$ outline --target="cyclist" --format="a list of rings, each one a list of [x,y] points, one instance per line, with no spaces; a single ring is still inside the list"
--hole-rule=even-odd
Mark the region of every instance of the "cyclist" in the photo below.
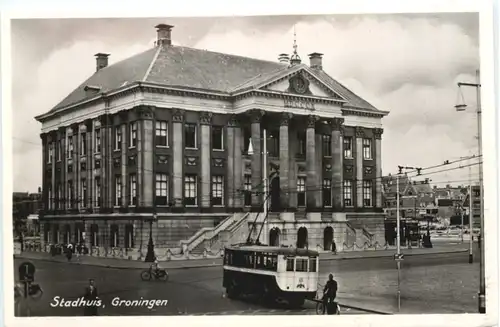
[[[322,302],[323,300],[323,315],[329,302],[330,299],[332,304],[333,303],[334,303],[336,296],[338,286],[337,282],[333,279],[333,274],[329,274],[329,279],[326,284],[323,291],[323,297]]]
[[[159,274],[158,273],[161,269],[157,257],[155,257],[153,264],[151,265],[151,269],[155,274]]]

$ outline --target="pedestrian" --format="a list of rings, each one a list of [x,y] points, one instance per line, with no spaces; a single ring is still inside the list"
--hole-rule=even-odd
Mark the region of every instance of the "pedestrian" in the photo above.
[[[97,316],[98,314],[98,307],[97,303],[99,299],[98,296],[98,292],[94,282],[94,279],[89,279],[89,285],[85,288],[85,292],[84,299],[85,300],[84,313],[85,316]]]
[[[73,252],[73,246],[70,242],[67,246],[67,250],[66,253],[68,261],[68,262],[71,261],[72,256]]]
[[[332,249],[334,254],[337,254],[337,250],[335,242],[332,242]]]

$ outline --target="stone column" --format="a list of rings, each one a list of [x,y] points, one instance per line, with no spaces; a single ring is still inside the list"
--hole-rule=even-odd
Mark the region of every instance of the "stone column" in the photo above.
[[[75,166],[77,166],[77,174],[75,184],[75,189],[76,195],[75,200],[77,204],[76,206],[79,210],[83,205],[82,190],[82,179],[84,174],[82,174],[83,170],[81,165],[82,161],[82,154],[81,156],[82,150],[82,137],[83,137],[82,133],[86,133],[87,130],[85,124],[80,124],[79,127],[76,142],[78,144],[77,149],[76,155],[77,159],[75,162]]]
[[[355,129],[356,143],[356,154],[355,158],[356,166],[356,192],[357,196],[356,201],[356,205],[359,209],[363,207],[363,142],[364,132],[362,127],[357,126]]]
[[[228,170],[228,176],[233,176],[234,184],[233,192],[234,196],[234,201],[233,205],[237,208],[242,208],[244,203],[244,197],[243,192],[239,192],[236,190],[243,190],[243,180],[244,176],[243,161],[242,157],[244,144],[243,139],[242,130],[238,121],[235,116],[233,120],[234,142],[234,156],[233,173],[234,174],[230,175]]]
[[[52,172],[51,179],[51,199],[49,199],[49,200],[51,204],[51,210],[55,209],[55,202],[57,192],[56,181],[56,164],[57,158],[56,154],[57,140],[57,133],[58,132],[54,131],[50,133],[50,141],[52,145],[52,150],[51,171]]]
[[[139,186],[142,191],[142,198],[141,202],[142,206],[150,208],[154,206],[154,186],[155,182],[154,171],[154,152],[155,148],[154,139],[154,127],[153,123],[154,115],[154,107],[142,106],[140,113],[140,117],[142,125],[141,131],[142,133],[141,150],[138,154],[141,158],[142,167],[141,168],[142,181]]]
[[[306,168],[307,172],[306,193],[306,203],[308,208],[317,208],[317,198],[318,190],[322,188],[317,184],[316,163],[316,144],[315,127],[318,117],[314,115],[309,115],[307,118],[306,141]]]
[[[264,112],[260,110],[253,110],[250,112],[251,124],[251,139],[253,151],[252,158],[251,166],[252,174],[252,206],[260,208],[263,202],[262,201],[263,197],[260,192],[263,190],[262,161],[262,153],[261,144],[262,140],[261,135],[261,122]]]
[[[93,121],[87,121],[87,135],[86,133],[87,141],[87,158],[86,162],[87,178],[86,177],[87,183],[87,208],[93,208],[93,200],[92,202],[94,190],[93,167],[94,152],[93,135],[94,130],[93,125]]]
[[[184,110],[176,110],[173,114],[173,131],[172,136],[173,134],[173,172],[172,176],[173,186],[173,197],[175,201],[175,207],[183,207],[183,166],[184,162],[183,139],[183,134]]]
[[[297,137],[297,130],[294,128],[289,128],[289,168],[288,179],[289,177],[288,183],[289,187],[288,200],[289,200],[288,205],[292,208],[297,208],[297,171],[296,158],[298,142]]]
[[[375,142],[375,151],[376,179],[375,183],[376,193],[375,191],[376,197],[376,208],[382,208],[382,184],[381,180],[382,176],[381,155],[381,138],[383,133],[383,129],[379,128],[374,130]]]
[[[93,129],[91,135],[91,144],[92,142],[91,149],[90,157],[91,173],[90,175],[91,179],[91,187],[92,193],[91,197],[92,201],[91,203],[93,208],[99,207],[97,195],[97,185],[96,180],[97,174],[95,162],[100,159],[97,158],[102,158],[102,134],[101,123],[100,119],[93,120]],[[97,153],[97,143],[96,145],[97,134],[98,130],[101,135],[101,152]],[[102,196],[102,188],[101,190],[101,198]],[[103,175],[98,175],[101,176]]]
[[[106,184],[107,207],[112,208],[114,207],[115,196],[114,192],[115,184],[115,174],[113,174],[114,161],[113,157],[114,147],[114,142],[115,129],[112,116],[108,114],[106,121],[106,133],[107,137],[106,142],[106,155],[103,157],[105,158],[102,164],[107,167],[102,171],[106,171],[106,177],[107,175]],[[117,128],[121,128],[119,125]]]
[[[237,149],[236,150],[237,144],[235,141],[235,127],[237,123],[235,118],[233,114],[229,119],[227,123],[227,130],[226,134],[227,144],[227,169],[227,176],[228,176],[226,192],[227,194],[227,207],[231,208],[235,206],[236,198],[239,193],[239,189],[235,186],[236,182],[235,178],[236,174],[235,165]],[[241,157],[241,153],[239,156]]]
[[[211,133],[212,115],[209,111],[200,113],[201,145],[201,207],[207,208],[211,206],[211,164],[212,166],[211,157]]]
[[[143,184],[143,158],[142,154],[143,152],[143,146],[144,134],[143,123],[141,119],[142,107],[134,107],[138,118],[135,122],[137,130],[136,151],[137,151],[135,156],[136,164],[136,171],[135,169],[136,177],[136,207],[144,207],[143,199],[144,200],[142,184]],[[129,186],[130,189],[129,192],[132,192],[132,188]],[[128,164],[128,155],[127,157],[127,166]]]
[[[290,160],[290,153],[289,130],[289,125],[292,115],[288,113],[283,113],[281,117],[279,135],[279,172],[281,195],[281,205],[285,208],[290,207],[290,188],[291,186],[289,182]]]
[[[322,134],[315,134],[315,140],[316,172],[316,185],[318,190],[316,194],[316,207],[321,208],[323,207],[323,164],[322,138]]]
[[[66,129],[64,151],[65,160],[64,163],[65,177],[63,182],[65,183],[65,188],[64,186],[65,191],[63,195],[65,200],[64,203],[64,209],[70,209],[71,207],[70,198],[71,200],[69,185],[69,178],[68,165],[72,164],[73,171],[72,176],[76,175],[75,174],[74,159],[72,156],[70,159],[69,145],[70,139],[73,138],[73,127],[67,127]],[[73,147],[74,150],[74,144]]]
[[[343,208],[343,145],[341,131],[344,120],[343,118],[335,118],[331,121],[332,133],[332,183],[333,203],[333,207],[336,211]]]
[[[66,161],[67,163],[66,150],[65,152],[66,146],[66,128],[63,127],[59,129],[59,138],[62,145],[57,150],[61,152],[60,155],[61,160],[59,168],[61,172],[59,180],[60,189],[60,193],[58,196],[59,209],[61,210],[66,208],[66,200],[67,178]]]
[[[129,200],[129,196],[127,191],[129,187],[127,183],[129,179],[127,172],[127,162],[128,140],[129,140],[127,132],[128,131],[127,126],[124,122],[127,119],[121,119],[122,140],[121,157],[120,164],[121,162],[121,186],[122,190],[121,194],[122,198],[122,207],[128,207]],[[121,118],[126,118],[124,112]]]
[[[81,171],[80,160],[80,137],[81,129],[79,125],[75,125],[73,129],[73,193],[72,191],[73,196],[73,200],[71,206],[76,209],[80,208],[80,181],[81,177],[80,175]]]

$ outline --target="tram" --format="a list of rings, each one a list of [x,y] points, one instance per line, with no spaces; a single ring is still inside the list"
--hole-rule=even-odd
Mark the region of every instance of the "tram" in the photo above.
[[[319,274],[319,256],[317,251],[305,249],[265,246],[267,245],[233,245],[225,249],[223,271],[223,285],[229,298],[235,298],[241,295],[256,295],[265,300],[286,301],[291,307],[301,307],[307,299],[312,300],[316,297]]]

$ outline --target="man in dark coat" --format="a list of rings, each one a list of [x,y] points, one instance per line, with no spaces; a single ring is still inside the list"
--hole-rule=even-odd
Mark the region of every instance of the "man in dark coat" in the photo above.
[[[89,284],[90,285],[85,288],[85,293],[84,298],[86,302],[86,305],[84,309],[84,315],[87,316],[97,316],[98,314],[98,308],[97,304],[98,298],[98,292],[93,279],[89,279]]]
[[[329,301],[327,300],[331,300],[332,305],[333,304],[335,300],[338,287],[338,286],[337,282],[333,279],[333,275],[331,274],[330,273],[329,278],[329,279],[326,284],[323,291],[323,314],[324,314],[327,307]]]

